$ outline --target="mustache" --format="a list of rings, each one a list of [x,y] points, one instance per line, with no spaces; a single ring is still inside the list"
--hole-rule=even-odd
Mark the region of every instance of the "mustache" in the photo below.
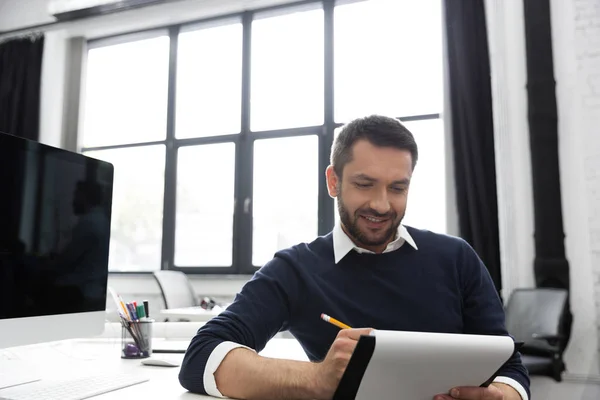
[[[363,209],[357,210],[356,215],[368,216],[376,218],[380,218],[384,219],[385,218],[395,219],[397,213],[393,212],[383,213],[383,214],[376,211],[376,210],[372,209],[368,208],[370,209]]]

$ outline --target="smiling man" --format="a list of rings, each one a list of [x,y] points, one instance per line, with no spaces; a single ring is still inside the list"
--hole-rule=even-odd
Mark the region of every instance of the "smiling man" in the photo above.
[[[326,172],[329,195],[337,198],[340,223],[327,235],[279,252],[247,282],[228,309],[201,328],[192,341],[184,359],[179,377],[182,386],[193,392],[244,399],[331,399],[359,338],[373,329],[472,334],[506,335],[503,308],[487,269],[470,246],[461,239],[401,225],[407,205],[411,178],[418,159],[418,149],[412,134],[396,119],[379,116],[371,116],[355,120],[343,127],[332,147],[331,163]],[[529,377],[517,353],[502,368],[494,383],[488,388],[448,388],[448,393],[435,395],[435,399],[494,400],[529,400]],[[257,354],[276,333],[288,329],[304,348],[310,362],[264,358]],[[320,320],[321,312],[330,315],[358,329],[339,329]],[[460,368],[461,359],[456,359],[456,367]]]

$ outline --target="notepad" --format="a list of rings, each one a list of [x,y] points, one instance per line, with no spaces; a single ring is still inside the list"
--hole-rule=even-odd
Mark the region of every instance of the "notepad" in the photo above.
[[[376,399],[381,400],[393,399],[430,400],[437,394],[446,393],[452,388],[458,386],[480,386],[488,384],[502,366],[519,347],[510,336],[500,336],[410,332],[376,330],[369,336],[361,337],[334,396],[335,400],[347,399],[366,400]]]

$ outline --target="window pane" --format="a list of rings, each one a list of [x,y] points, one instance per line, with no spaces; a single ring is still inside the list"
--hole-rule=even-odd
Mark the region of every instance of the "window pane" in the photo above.
[[[253,222],[253,265],[260,266],[272,258],[275,252],[302,242],[312,241],[318,235],[318,140],[317,136],[298,137],[257,140],[254,145]]]
[[[405,126],[414,134],[419,150],[419,158],[411,181],[406,214],[403,222],[408,225],[441,233],[446,233],[447,227],[446,205],[447,201],[446,186],[446,158],[443,119],[438,119],[420,121],[406,122]]]
[[[235,143],[222,143],[221,144],[207,145],[180,148],[178,153],[176,227],[175,244],[175,266],[220,266],[227,267],[232,265],[233,212],[234,208],[235,152]]]
[[[447,226],[446,204],[447,200],[446,187],[446,158],[443,119],[436,119],[410,122],[403,123],[413,134],[417,143],[419,152],[419,159],[411,180],[406,213],[402,224],[446,234]],[[335,223],[339,223],[339,215],[337,209],[337,198],[335,204]],[[335,132],[335,137],[339,132],[339,127]]]
[[[387,0],[372,0],[335,7],[335,120],[345,123],[353,118],[375,113],[397,117],[441,112],[443,101],[443,67],[441,1]]]
[[[87,156],[107,161],[114,165],[114,180],[109,267],[110,271],[150,271],[160,269],[161,263],[162,234],[165,152],[165,147],[161,145],[154,146],[86,152]]]
[[[242,24],[229,25],[202,29],[179,34],[177,89],[176,137],[181,138],[202,137],[226,134],[238,133],[240,129],[241,101]]]
[[[90,147],[145,142],[165,139],[166,133],[169,39],[166,35],[155,38],[90,49],[88,54],[85,104],[82,138],[82,147]]]
[[[253,22],[252,39],[252,52],[251,129],[255,131],[318,125],[323,124],[323,10],[319,9],[257,20]]]

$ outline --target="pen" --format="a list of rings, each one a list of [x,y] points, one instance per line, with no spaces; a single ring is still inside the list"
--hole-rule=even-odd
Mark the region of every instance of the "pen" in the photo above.
[[[131,306],[134,319],[137,321],[139,320],[139,315],[138,317],[137,312],[133,303],[131,303]]]
[[[136,310],[137,315],[139,319],[144,319],[145,317],[145,311],[143,305],[137,305]]]
[[[148,318],[150,317],[149,314],[149,304],[148,300],[144,300],[143,303],[146,317]]]
[[[125,313],[125,316],[130,320],[131,320],[131,316],[129,314],[129,310],[125,303],[120,295],[117,295],[117,297],[121,305],[121,306]]]
[[[133,320],[138,320],[137,315],[133,306],[133,303],[127,303],[127,306],[130,312],[131,318]]]
[[[111,287],[107,287],[108,293],[109,291],[117,308],[117,312],[121,318],[126,318],[126,314],[123,308],[117,295]]]
[[[122,309],[127,320],[129,320],[131,319],[129,315],[129,311],[125,305],[125,304],[121,299],[120,301],[120,305]]]
[[[337,320],[336,319],[325,314],[321,314],[321,319],[334,325],[342,329],[352,329],[351,327]]]

